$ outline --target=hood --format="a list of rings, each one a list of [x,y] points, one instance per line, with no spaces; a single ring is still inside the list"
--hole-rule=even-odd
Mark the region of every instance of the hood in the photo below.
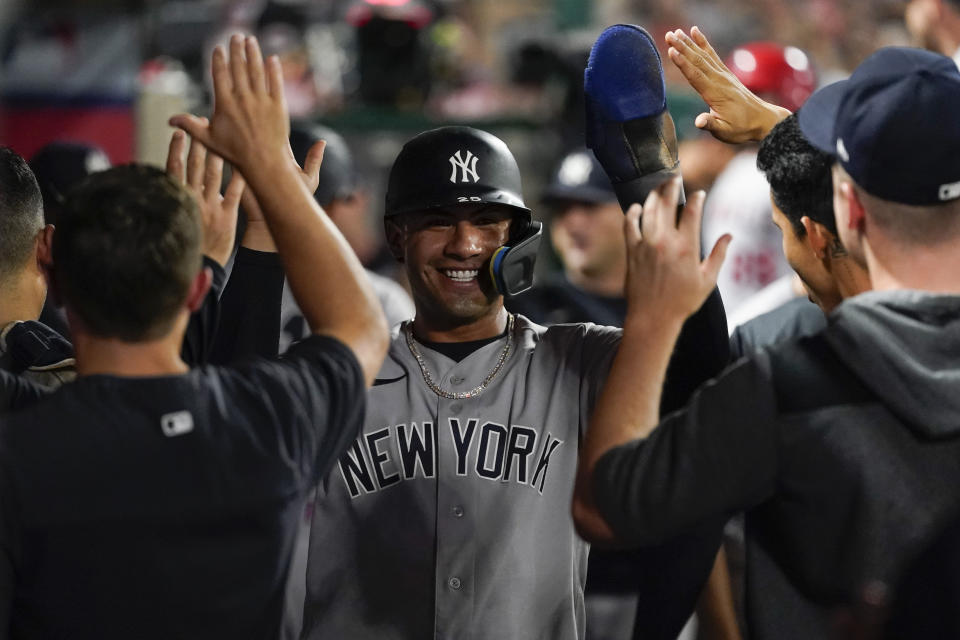
[[[917,433],[929,438],[953,437],[960,433],[960,296],[934,294],[920,291],[903,290],[865,293],[845,301],[831,315],[825,337],[839,357],[877,397],[879,401]]]

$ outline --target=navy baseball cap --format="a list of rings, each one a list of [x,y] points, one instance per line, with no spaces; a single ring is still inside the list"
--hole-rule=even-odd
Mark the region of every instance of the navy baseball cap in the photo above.
[[[816,147],[833,156],[858,185],[874,196],[894,202],[911,205],[931,205],[960,198],[960,82],[960,73],[952,59],[929,51],[904,47],[887,47],[879,50],[864,61],[848,79],[827,86],[814,93],[798,112],[799,125],[805,137]]]
[[[547,205],[555,205],[567,201],[595,203],[617,202],[617,196],[608,176],[593,153],[585,147],[567,153],[553,171],[550,182],[541,196],[542,202]]]

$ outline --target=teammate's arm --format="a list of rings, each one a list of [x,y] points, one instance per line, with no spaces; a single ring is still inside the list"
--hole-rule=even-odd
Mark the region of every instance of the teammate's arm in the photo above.
[[[693,27],[688,35],[680,29],[666,33],[665,39],[669,46],[668,56],[710,108],[710,112],[699,114],[695,121],[696,127],[710,131],[718,140],[734,144],[762,140],[779,121],[790,115],[791,111],[764,101],[745,87],[722,61],[698,27]]]
[[[592,473],[599,458],[611,448],[648,435],[658,425],[661,393],[669,360],[684,321],[701,306],[714,287],[730,238],[729,234],[720,239],[707,258],[701,262],[699,248],[700,221],[705,194],[701,191],[691,195],[678,223],[675,215],[681,182],[675,177],[650,194],[642,209],[642,233],[640,227],[641,207],[635,204],[628,210],[624,223],[628,255],[628,268],[626,290],[628,309],[621,343],[591,420],[580,455],[572,510],[578,533],[589,541],[601,542],[614,540],[613,532],[598,510],[593,496]]]
[[[382,311],[357,259],[340,233],[315,201],[301,179],[299,169],[288,154],[289,125],[279,60],[271,56],[265,67],[255,38],[236,35],[231,38],[229,60],[222,48],[215,48],[212,62],[215,108],[209,123],[190,115],[176,115],[171,121],[238,168],[262,207],[270,233],[278,248],[294,296],[312,332],[333,336],[348,345],[359,359],[368,385],[372,382],[386,352],[387,330]]]

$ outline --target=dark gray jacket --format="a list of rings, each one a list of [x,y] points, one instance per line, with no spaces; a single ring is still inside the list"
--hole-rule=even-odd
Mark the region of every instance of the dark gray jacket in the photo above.
[[[631,442],[608,453],[596,466],[595,495],[602,513],[621,538],[637,543],[652,543],[684,531],[707,518],[746,510],[747,562],[747,612],[750,635],[755,638],[821,638],[830,636],[831,615],[836,608],[858,600],[870,582],[895,583],[904,566],[960,507],[960,297],[901,291],[868,293],[846,301],[831,315],[827,329],[816,336],[776,346],[739,362],[699,390],[685,410],[670,415],[646,440]]]

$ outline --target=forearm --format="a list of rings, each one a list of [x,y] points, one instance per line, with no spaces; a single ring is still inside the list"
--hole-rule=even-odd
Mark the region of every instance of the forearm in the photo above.
[[[242,358],[254,356],[270,358],[278,355],[281,307],[284,279],[283,267],[276,252],[260,252],[243,247],[238,251],[230,277],[221,300],[221,316],[232,320],[218,329],[209,360],[215,364],[225,364]]]
[[[662,389],[669,360],[683,323],[682,317],[663,321],[648,314],[628,314],[621,343],[591,419],[580,454],[573,509],[576,524],[582,536],[593,541],[613,540],[613,533],[598,511],[593,496],[593,472],[598,460],[610,449],[635,439],[646,437],[658,424]]]
[[[716,556],[715,564],[701,595],[697,607],[701,637],[710,640],[740,640],[741,636],[737,622],[731,585],[731,581],[725,553],[722,546]]]
[[[386,345],[387,328],[379,303],[359,261],[336,227],[317,204],[296,172],[293,164],[284,162],[261,166],[258,170],[245,174],[264,213],[270,236],[278,249],[291,290],[312,332],[336,337],[354,350],[371,382],[378,368]]]
[[[706,381],[719,375],[730,362],[730,348],[724,308],[719,292],[715,289],[700,309],[685,321],[671,356],[662,393],[659,415],[664,416],[687,405],[694,391]]]

